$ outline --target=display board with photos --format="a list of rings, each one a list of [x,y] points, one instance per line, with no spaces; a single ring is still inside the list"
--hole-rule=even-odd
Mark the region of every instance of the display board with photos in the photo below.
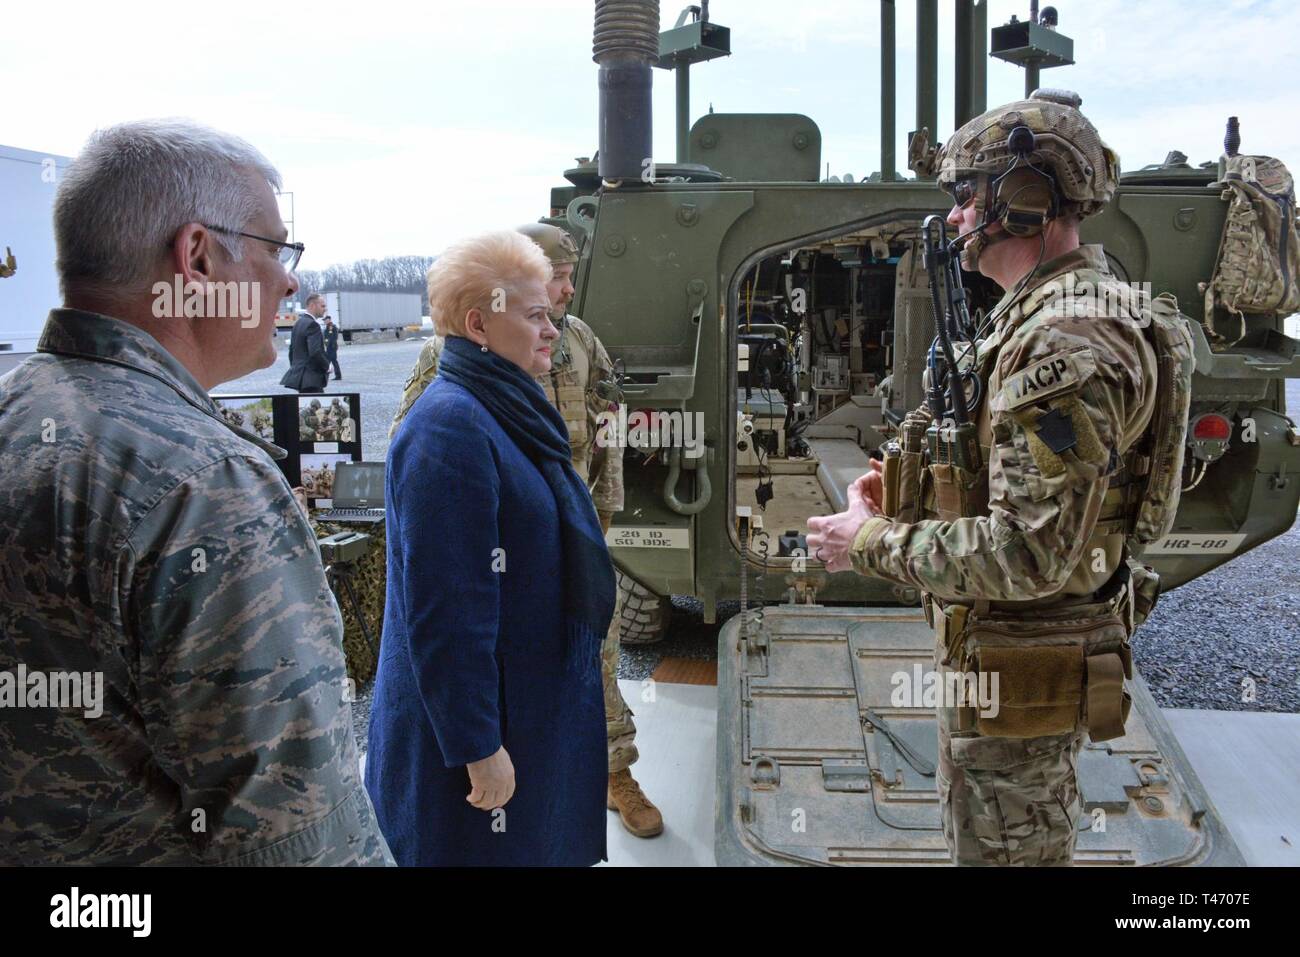
[[[360,393],[299,394],[293,393],[271,394],[216,394],[212,396],[227,422],[273,443],[289,453],[278,464],[292,487],[302,486],[312,507],[330,507],[333,491],[334,470],[339,462],[358,462],[362,460]]]

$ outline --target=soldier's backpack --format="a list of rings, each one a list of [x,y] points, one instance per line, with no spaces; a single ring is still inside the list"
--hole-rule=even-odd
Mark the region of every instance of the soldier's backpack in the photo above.
[[[1156,402],[1149,431],[1139,446],[1130,452],[1130,467],[1139,478],[1140,496],[1127,537],[1130,573],[1133,580],[1133,626],[1140,624],[1154,607],[1159,592],[1159,578],[1153,569],[1138,560],[1146,547],[1161,540],[1171,531],[1180,497],[1191,393],[1191,379],[1195,364],[1192,338],[1187,319],[1180,313],[1176,299],[1171,293],[1163,293],[1150,301],[1150,322],[1145,331],[1155,353],[1157,372]]]
[[[1156,542],[1168,534],[1172,527],[1180,493],[1191,395],[1191,379],[1194,366],[1193,342],[1186,319],[1180,312],[1173,294],[1163,293],[1150,301],[1151,321],[1146,331],[1154,350],[1158,372],[1156,401],[1149,438],[1139,454],[1146,469],[1145,484],[1130,540],[1142,548]]]
[[[1229,204],[1214,274],[1204,287],[1205,326],[1212,341],[1235,343],[1245,336],[1244,314],[1290,314],[1300,309],[1300,239],[1297,228],[1294,180],[1282,161],[1266,156],[1226,156],[1222,196]],[[1227,335],[1215,328],[1216,305],[1239,319],[1239,330]]]

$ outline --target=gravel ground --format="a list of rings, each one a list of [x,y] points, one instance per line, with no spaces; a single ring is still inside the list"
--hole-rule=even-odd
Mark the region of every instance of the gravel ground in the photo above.
[[[1300,712],[1300,530],[1299,526],[1239,558],[1161,597],[1155,611],[1138,632],[1133,643],[1135,661],[1161,707],[1245,711]],[[1247,677],[1254,685],[1254,701],[1243,701]]]
[[[1283,712],[1300,712],[1300,531],[1299,527],[1164,597],[1134,641],[1135,660],[1160,707]],[[326,387],[329,393],[356,391],[362,394],[362,430],[364,459],[383,460],[388,446],[387,429],[423,339],[419,339],[340,346],[340,362],[345,378]],[[739,609],[736,601],[719,604],[717,625],[704,624],[699,601],[676,595],[667,639],[657,645],[623,649],[618,676],[639,681],[650,675],[663,657],[715,658],[718,628]],[[279,336],[280,356],[273,367],[223,386],[219,392],[281,392],[278,380],[287,368],[287,333]],[[372,686],[360,689],[353,713],[358,740],[364,750]],[[1287,381],[1288,409],[1300,409],[1300,380]],[[1254,682],[1255,701],[1242,701],[1245,678]]]

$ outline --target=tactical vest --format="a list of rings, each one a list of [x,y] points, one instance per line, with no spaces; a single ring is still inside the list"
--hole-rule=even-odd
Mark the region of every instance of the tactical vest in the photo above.
[[[594,437],[587,397],[591,382],[595,341],[585,326],[569,320],[562,334],[568,339],[563,348],[567,360],[536,378],[547,397],[558,410],[568,429],[573,467],[584,480],[588,480],[592,444]],[[557,355],[561,355],[561,344],[558,339],[554,351]]]
[[[1154,605],[1159,576],[1137,560],[1143,548],[1165,536],[1172,526],[1180,492],[1193,362],[1192,339],[1174,297],[1165,293],[1134,311],[1154,352],[1157,375],[1155,406],[1145,431],[1115,463],[1093,533],[1072,576],[1059,594],[1028,602],[945,604],[925,595],[926,614],[937,633],[937,658],[942,665],[963,672],[998,672],[1002,707],[996,717],[983,718],[972,708],[958,708],[956,728],[991,736],[1026,738],[1088,730],[1094,742],[1122,736],[1131,703],[1122,681],[1132,677],[1129,638]],[[974,474],[954,464],[929,462],[925,436],[932,417],[925,405],[904,417],[897,447],[887,451],[884,512],[899,521],[946,520],[989,515],[988,465],[993,438],[990,422],[991,380],[998,353],[1011,342],[1023,321],[1045,306],[1054,289],[1070,289],[1079,278],[1095,285],[1113,278],[1091,270],[1074,270],[1039,286],[1014,307],[992,336],[981,341],[975,368],[983,388],[976,420],[982,467]],[[1088,557],[1096,547],[1107,553],[1106,567],[1119,569],[1102,582],[1088,581]]]

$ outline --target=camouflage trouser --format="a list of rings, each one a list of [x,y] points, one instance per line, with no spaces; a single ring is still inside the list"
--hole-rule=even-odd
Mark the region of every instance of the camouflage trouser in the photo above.
[[[1072,862],[1081,807],[1077,781],[1077,758],[1082,742],[1082,732],[1026,739],[981,736],[975,731],[957,731],[957,708],[938,708],[938,761],[937,780],[945,839],[955,864],[971,866],[1021,865],[1069,866]]]
[[[638,753],[635,743],[635,726],[631,709],[627,706],[617,682],[617,673],[620,651],[621,598],[601,648],[602,672],[607,733],[607,741],[610,773],[626,769],[638,760]]]

